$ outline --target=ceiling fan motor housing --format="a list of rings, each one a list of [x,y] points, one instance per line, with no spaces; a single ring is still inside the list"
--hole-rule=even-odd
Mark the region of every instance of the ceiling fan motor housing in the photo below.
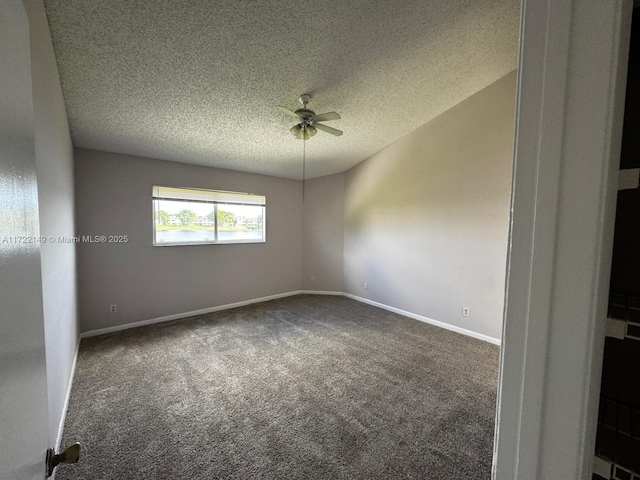
[[[307,124],[310,123],[309,119],[315,115],[315,112],[309,109],[303,108],[301,108],[294,111],[300,117],[303,122]]]

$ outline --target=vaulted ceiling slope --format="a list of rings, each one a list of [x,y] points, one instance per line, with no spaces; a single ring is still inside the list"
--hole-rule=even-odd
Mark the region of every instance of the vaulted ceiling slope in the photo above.
[[[280,104],[295,110],[299,94],[308,93],[313,97],[309,107],[318,112],[337,111],[343,118],[326,124],[346,132],[341,138],[321,132],[307,142],[307,178],[343,172],[516,68],[520,0],[334,0],[310,2],[275,0],[49,0],[45,1],[74,143],[80,147],[301,179],[302,141],[294,138],[288,130],[296,122],[274,108]]]

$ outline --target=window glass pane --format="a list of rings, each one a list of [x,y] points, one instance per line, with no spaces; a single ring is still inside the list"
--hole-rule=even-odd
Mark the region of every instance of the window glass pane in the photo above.
[[[265,242],[265,228],[266,198],[262,195],[234,192],[154,186],[153,191],[154,226],[154,245],[178,245],[212,243],[246,243]]]
[[[215,241],[215,220],[214,205],[198,202],[163,200],[154,200],[155,208],[155,244],[198,243],[211,242]]]
[[[218,205],[218,241],[223,242],[227,241],[250,240],[263,240],[264,207],[258,206],[244,206],[224,204]]]

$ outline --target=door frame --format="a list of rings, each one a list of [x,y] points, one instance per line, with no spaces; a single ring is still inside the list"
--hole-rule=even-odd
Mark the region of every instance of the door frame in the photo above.
[[[492,479],[502,480],[548,478],[590,479],[594,451],[611,259],[632,7],[632,0],[523,0],[522,8],[514,164],[508,268]]]

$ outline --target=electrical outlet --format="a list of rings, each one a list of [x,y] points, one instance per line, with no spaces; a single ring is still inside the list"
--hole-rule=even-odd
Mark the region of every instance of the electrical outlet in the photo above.
[[[312,275],[310,278],[310,283],[313,284],[315,283],[315,279]]]
[[[110,314],[117,313],[117,305],[115,304],[111,304],[109,307],[109,312]]]
[[[463,307],[462,310],[462,315],[466,317],[470,317],[470,311],[469,307]]]
[[[364,282],[363,287],[365,290],[369,290],[368,289],[369,286],[367,282]]]

